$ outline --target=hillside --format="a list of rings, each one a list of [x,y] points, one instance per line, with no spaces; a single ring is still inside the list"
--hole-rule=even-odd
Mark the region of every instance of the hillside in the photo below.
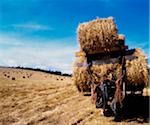
[[[90,97],[81,95],[77,90],[72,81],[72,77],[61,76],[34,71],[28,70],[19,69],[5,68],[0,68],[0,125],[78,125],[76,124],[85,125],[116,125],[116,122],[114,122],[112,117],[107,118],[101,115],[99,108],[97,110],[93,104],[91,104]],[[141,120],[136,119],[132,120],[127,120],[123,121],[120,125],[135,125],[142,124],[148,125],[148,123],[137,123]]]

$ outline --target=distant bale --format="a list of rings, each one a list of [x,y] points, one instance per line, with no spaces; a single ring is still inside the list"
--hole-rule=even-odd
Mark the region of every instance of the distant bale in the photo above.
[[[12,80],[15,80],[15,77],[12,77]]]
[[[85,68],[87,67],[77,65],[77,60],[74,69],[73,76],[74,82],[77,87],[79,90],[80,91],[90,91],[90,85],[92,82],[96,84],[99,83],[102,79],[104,75],[105,75],[110,78],[112,78],[115,80],[117,80],[120,70],[121,67],[120,66],[118,62],[119,61],[118,59],[114,62],[108,59],[109,60],[101,60],[104,61],[100,64],[93,64],[91,68],[89,69]],[[126,84],[129,86],[142,86],[144,87],[148,82],[148,76],[147,65],[146,60],[144,55],[140,49],[135,49],[134,53],[131,55],[126,56]],[[79,62],[81,63],[82,58]]]
[[[89,22],[83,23],[79,25],[77,30],[78,34],[78,40],[80,44],[81,50],[85,51],[85,52],[90,54],[91,53],[102,51],[108,51],[112,49],[114,46],[114,48],[118,47],[117,43],[118,39],[117,30],[113,17],[110,17],[106,18],[99,18]]]

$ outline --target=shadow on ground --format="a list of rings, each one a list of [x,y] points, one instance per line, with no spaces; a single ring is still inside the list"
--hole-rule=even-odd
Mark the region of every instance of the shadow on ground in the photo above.
[[[124,105],[123,108],[123,119],[125,119],[129,121],[133,121],[136,120],[138,122],[149,122],[150,119],[149,114],[149,102],[150,96],[133,95],[132,95],[128,95],[124,100],[123,105]]]
[[[120,116],[123,117],[120,119],[127,121],[127,122],[136,121],[140,123],[146,122],[150,122],[150,107],[149,109],[150,101],[149,103],[150,99],[150,96],[144,96],[135,94],[131,95],[133,94],[129,95],[127,95],[123,102],[123,106],[122,113],[124,115]],[[89,93],[85,93],[84,96],[91,96],[91,94]],[[110,116],[112,116],[111,114]]]

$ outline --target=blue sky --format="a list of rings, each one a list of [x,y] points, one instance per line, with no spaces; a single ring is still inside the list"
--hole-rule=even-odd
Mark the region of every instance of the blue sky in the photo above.
[[[96,18],[97,17],[104,17],[113,16],[115,20],[120,33],[125,34],[126,38],[126,43],[132,48],[137,47],[142,49],[146,53],[148,58],[149,46],[149,0],[1,0],[0,3],[0,65],[5,66],[18,66],[37,67],[45,69],[51,68],[52,69],[60,70],[64,72],[71,72],[74,58],[74,53],[79,50],[79,46],[77,41],[76,30],[79,23],[85,22]]]

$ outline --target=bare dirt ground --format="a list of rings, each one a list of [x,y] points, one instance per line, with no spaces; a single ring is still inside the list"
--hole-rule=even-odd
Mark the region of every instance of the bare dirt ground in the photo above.
[[[38,72],[26,70],[6,68],[0,68],[0,125],[78,125],[76,124],[83,125],[140,125],[140,124],[144,125],[148,125],[150,123],[141,123],[137,120],[125,120],[119,123],[114,122],[112,117],[105,117],[100,113],[100,109],[96,109],[92,103],[91,105],[90,97],[81,95],[73,84],[71,77],[60,76]]]

